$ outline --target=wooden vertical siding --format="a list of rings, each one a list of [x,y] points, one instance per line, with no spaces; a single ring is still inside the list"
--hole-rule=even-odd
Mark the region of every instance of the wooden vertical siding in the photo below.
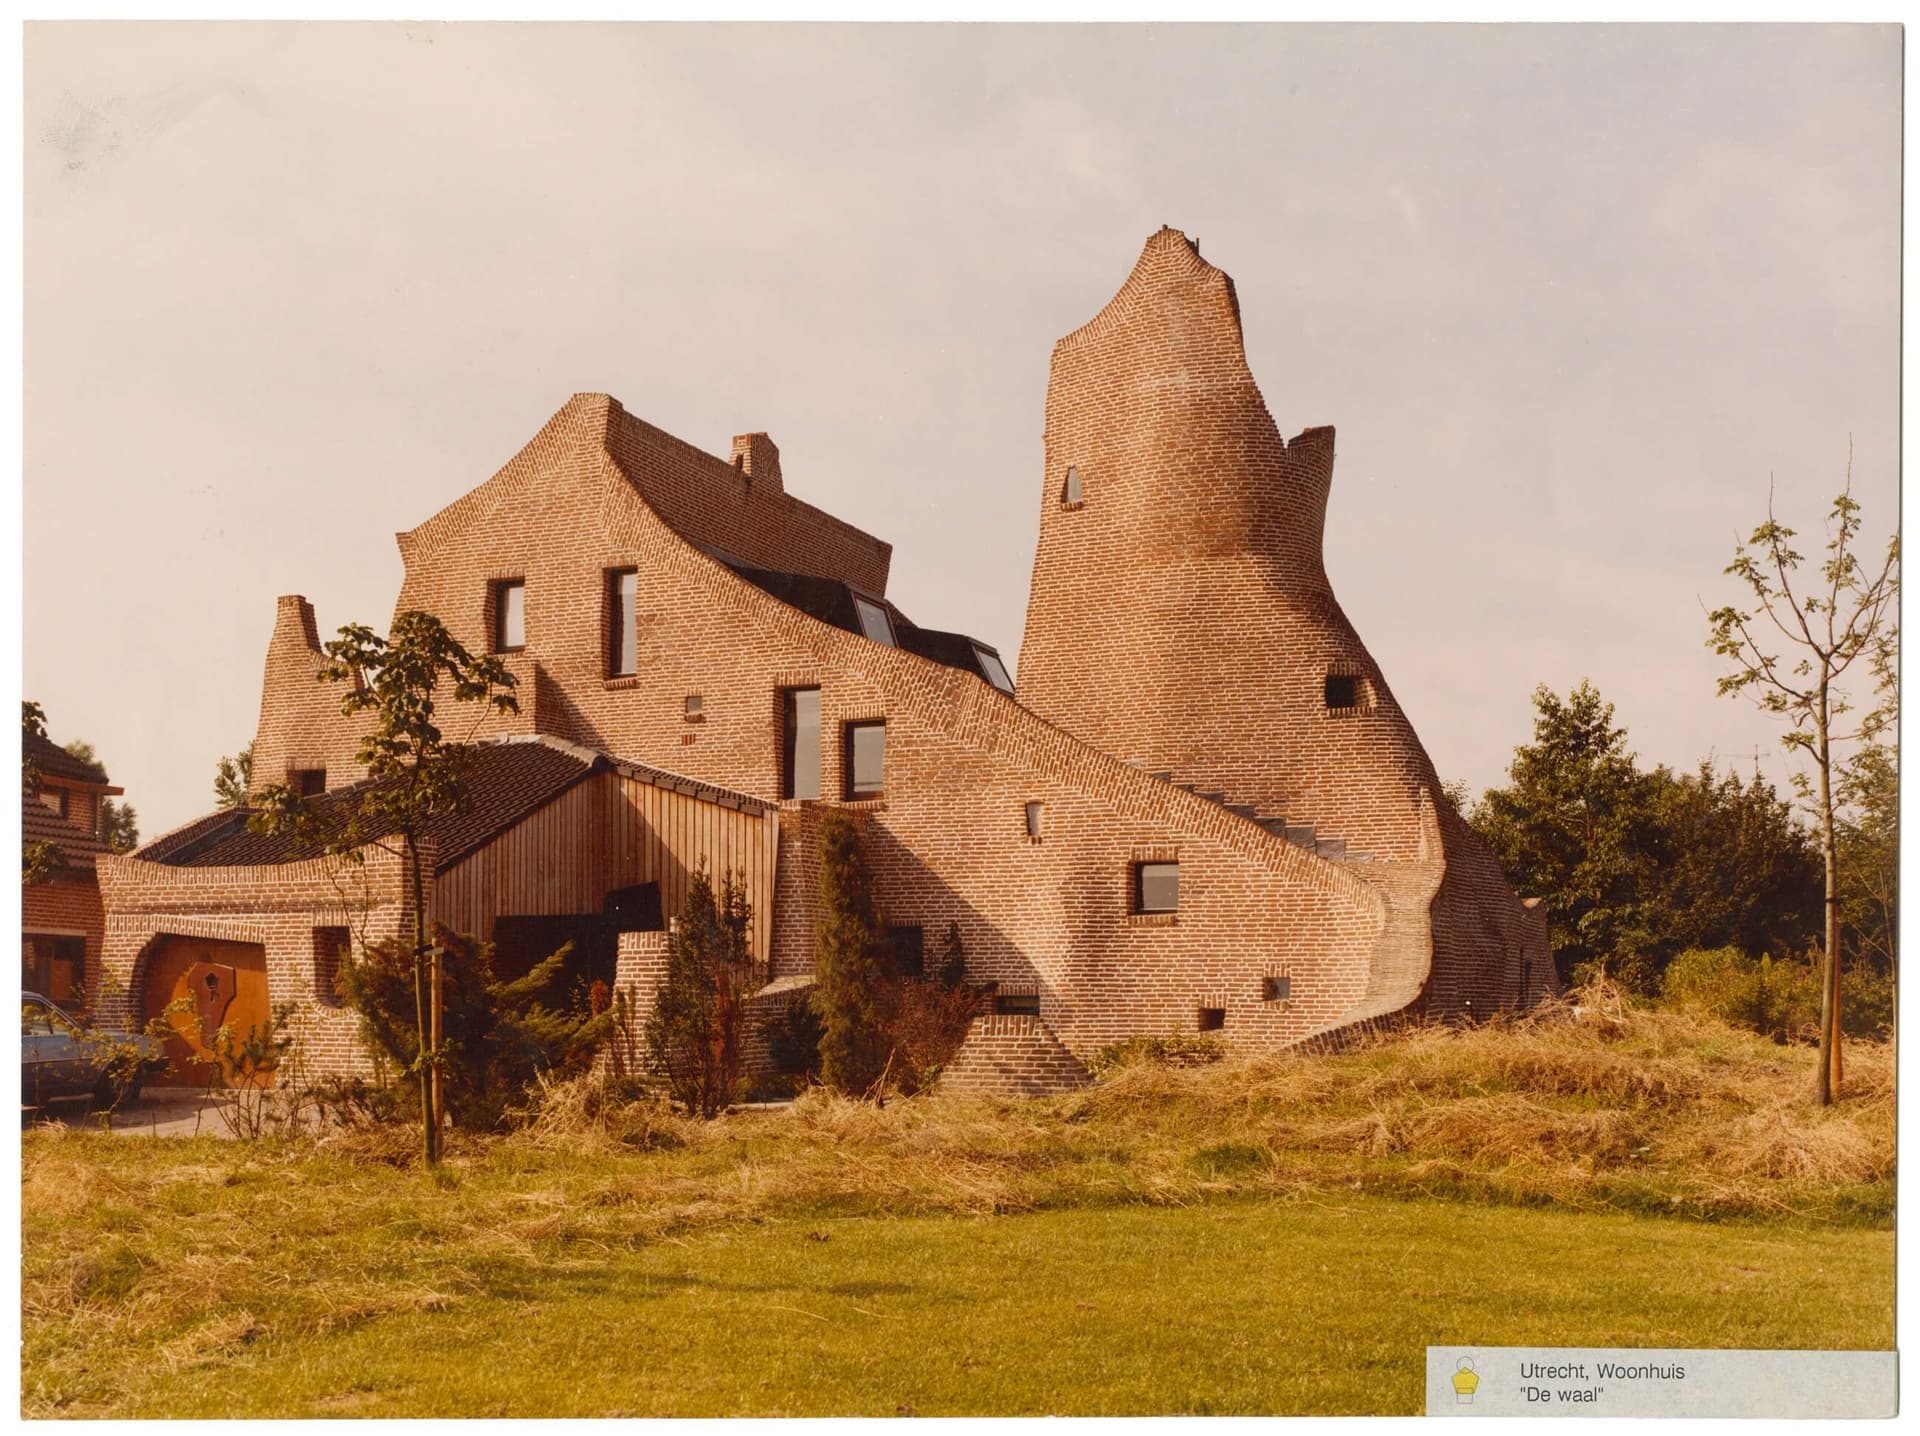
[[[454,929],[490,939],[497,916],[547,916],[600,913],[608,891],[658,881],[663,914],[671,918],[684,903],[690,873],[704,860],[712,876],[732,871],[742,875],[754,913],[753,946],[758,962],[770,958],[778,809],[730,808],[712,799],[609,770],[582,781],[490,843],[437,876],[432,903],[434,917]]]

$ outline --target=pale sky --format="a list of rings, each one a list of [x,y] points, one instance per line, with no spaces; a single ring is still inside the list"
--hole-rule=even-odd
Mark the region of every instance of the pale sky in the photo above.
[[[1340,433],[1326,544],[1335,590],[1445,777],[1493,785],[1531,729],[1533,685],[1595,681],[1649,765],[1772,753],[1780,730],[1741,701],[1717,697],[1702,608],[1728,600],[1733,540],[1763,517],[1769,476],[1810,551],[1854,439],[1856,488],[1878,542],[1897,504],[1900,31],[1883,27],[818,27],[63,24],[27,27],[25,90],[25,694],[45,704],[54,738],[93,741],[151,837],[210,808],[215,761],[251,741],[276,594],[307,594],[323,629],[390,619],[402,572],[393,538],[491,475],[575,391],[597,391],[711,453],[749,429],[774,435],[790,490],[895,544],[891,597],[920,624],[969,631],[1016,657],[1039,515],[1043,405],[1050,346],[1105,304],[1159,224],[1179,226],[1237,281],[1251,364],[1283,433],[1330,422]]]

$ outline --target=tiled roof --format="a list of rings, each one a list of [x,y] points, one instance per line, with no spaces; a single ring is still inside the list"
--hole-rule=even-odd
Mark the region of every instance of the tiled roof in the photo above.
[[[46,737],[30,733],[23,733],[23,757],[33,760],[43,775],[103,787],[111,782],[107,774],[100,765],[79,759]]]
[[[461,810],[440,815],[426,824],[425,833],[437,847],[436,871],[444,871],[561,794],[595,770],[608,766],[605,758],[589,751],[543,742],[482,743],[468,748],[467,799]],[[274,865],[313,858],[320,848],[289,834],[256,834],[246,827],[253,809],[233,809],[213,814],[177,830],[139,852],[137,857],[178,867]],[[324,835],[342,833],[357,798],[378,785],[365,782],[316,797],[311,803]]]
[[[108,851],[103,840],[77,824],[53,812],[23,786],[22,797],[22,844],[43,841],[55,843],[65,852],[68,868],[92,869],[95,855]]]
[[[764,812],[770,803],[544,735],[483,742],[469,748],[466,807],[432,820],[425,831],[437,846],[436,871],[445,871],[520,822],[593,772],[616,770],[625,776],[730,808]],[[167,834],[135,853],[136,857],[177,867],[273,865],[312,858],[319,849],[290,836],[256,834],[246,827],[253,809],[229,809],[209,814]],[[325,831],[341,832],[356,797],[376,785],[364,782],[314,798],[312,805]]]
[[[854,602],[855,589],[840,580],[757,569],[723,553],[707,550],[737,574],[776,599],[811,616],[850,633],[863,634]],[[992,682],[980,664],[976,649],[999,655],[993,647],[963,634],[920,628],[888,600],[862,596],[888,611],[899,648],[948,667],[958,669]]]

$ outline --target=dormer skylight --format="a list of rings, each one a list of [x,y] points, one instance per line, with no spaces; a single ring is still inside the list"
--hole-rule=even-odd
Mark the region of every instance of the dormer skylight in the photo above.
[[[862,633],[871,640],[889,646],[898,646],[890,616],[884,607],[856,594],[853,599]]]
[[[1001,660],[995,652],[975,644],[973,651],[982,671],[990,683],[998,689],[1010,695],[1014,693],[1014,685]]]

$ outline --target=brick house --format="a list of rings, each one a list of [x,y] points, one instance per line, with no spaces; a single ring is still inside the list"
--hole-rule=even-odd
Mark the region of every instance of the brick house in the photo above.
[[[827,804],[860,813],[889,921],[909,948],[958,926],[970,979],[996,983],[997,1013],[979,1021],[949,1073],[951,1083],[1009,1091],[1049,1090],[1077,1079],[1080,1057],[1126,1036],[1203,1031],[1259,1047],[1321,1040],[1402,1014],[1468,1015],[1536,1001],[1555,985],[1543,914],[1516,899],[1491,855],[1449,805],[1428,757],[1331,591],[1320,553],[1335,447],[1325,427],[1283,441],[1247,368],[1233,283],[1177,231],[1161,229],[1106,309],[1055,347],[1048,397],[1038,550],[1017,688],[991,645],[916,625],[886,598],[891,546],[788,494],[772,439],[748,433],[722,459],[661,432],[604,395],[576,395],[493,477],[398,539],[406,572],[397,607],[435,612],[467,647],[504,654],[518,678],[522,712],[483,720],[497,751],[570,755],[589,775],[527,807],[475,800],[512,818],[478,844],[441,852],[427,899],[436,914],[487,937],[546,920],[545,935],[644,902],[649,917],[611,935],[619,984],[643,1002],[680,872],[752,852],[757,938],[780,990],[804,986],[811,969],[816,817]],[[131,1008],[160,996],[155,960],[192,940],[249,943],[270,988],[326,1023],[321,930],[333,929],[319,860],[257,845],[217,815],[103,865],[109,984]],[[328,794],[358,782],[356,732],[322,683],[316,615],[299,596],[282,598],[268,651],[253,774]],[[397,931],[402,895],[377,860],[359,872],[361,909]],[[330,1060],[354,1061],[342,1035]]]
[[[70,1011],[82,1012],[98,971],[104,939],[104,912],[95,870],[96,860],[107,853],[104,801],[123,793],[99,765],[76,757],[40,734],[23,734],[23,756],[39,771],[37,785],[22,784],[22,843],[53,843],[64,859],[51,879],[22,888],[23,954],[23,990],[43,994]]]

